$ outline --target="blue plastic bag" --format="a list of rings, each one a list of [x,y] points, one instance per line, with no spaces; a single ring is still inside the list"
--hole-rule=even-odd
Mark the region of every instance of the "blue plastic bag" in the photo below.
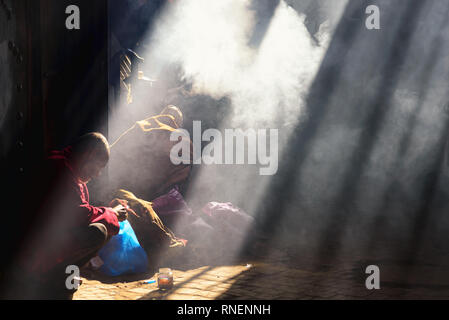
[[[118,234],[112,237],[106,245],[100,250],[98,254],[104,263],[100,268],[101,272],[107,275],[116,276],[124,274],[141,273],[146,272],[148,268],[148,258],[146,253],[140,245],[132,228],[128,221],[120,222],[120,230]]]

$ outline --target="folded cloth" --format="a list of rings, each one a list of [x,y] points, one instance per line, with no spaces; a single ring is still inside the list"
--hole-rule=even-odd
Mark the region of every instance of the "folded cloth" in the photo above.
[[[208,242],[209,246],[206,248],[202,247],[201,250],[207,252],[210,259],[216,262],[225,263],[236,257],[236,253],[240,251],[246,240],[254,230],[254,218],[236,206],[229,202],[225,203],[215,202],[209,202],[201,209],[202,213],[201,217],[203,221],[213,228],[213,232],[208,234],[210,238]]]
[[[182,231],[192,223],[194,218],[191,210],[185,201],[182,195],[179,191],[179,187],[176,186],[167,193],[152,200],[152,207],[153,209],[161,219],[166,226],[170,228],[177,233]]]
[[[254,218],[246,213],[241,209],[229,202],[225,203],[215,202],[208,202],[202,209],[203,216],[207,222],[213,226],[213,227],[222,229],[225,228],[232,230],[234,234],[235,233],[243,235],[250,231],[254,224]]]

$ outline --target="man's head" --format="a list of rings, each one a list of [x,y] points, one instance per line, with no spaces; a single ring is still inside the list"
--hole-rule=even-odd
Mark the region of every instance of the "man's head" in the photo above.
[[[178,128],[181,128],[183,124],[183,115],[179,108],[173,105],[168,105],[162,110],[160,114],[163,115],[169,115],[173,116]]]
[[[72,154],[73,162],[72,164],[80,179],[85,183],[99,175],[101,170],[105,167],[109,159],[110,152],[109,148],[109,144],[106,138],[102,134],[95,132],[89,133],[82,136],[72,144]]]

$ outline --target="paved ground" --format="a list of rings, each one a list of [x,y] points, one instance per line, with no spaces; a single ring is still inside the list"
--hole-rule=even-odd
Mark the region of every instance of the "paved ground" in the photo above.
[[[265,299],[269,300],[282,299],[294,300],[301,299],[449,299],[449,279],[447,266],[419,262],[416,266],[407,268],[404,275],[404,265],[399,261],[384,260],[379,262],[381,269],[381,288],[377,290],[368,290],[365,286],[365,267],[370,263],[353,256],[351,262],[334,267],[326,265],[311,269],[307,265],[298,263],[294,267],[280,254],[266,259],[260,259],[232,265],[206,266],[184,270],[174,270],[174,287],[167,291],[160,291],[155,284],[144,284],[143,280],[156,279],[155,274],[145,274],[113,278],[108,278],[94,274],[84,275],[82,287],[74,294],[74,300],[134,300],[138,299],[169,300],[250,299]]]

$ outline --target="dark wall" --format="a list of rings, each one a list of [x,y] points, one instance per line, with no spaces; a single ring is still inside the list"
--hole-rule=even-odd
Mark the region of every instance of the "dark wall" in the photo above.
[[[45,143],[45,148],[61,147],[68,143],[75,137],[88,131],[99,130],[107,133],[102,121],[107,113],[107,35],[108,31],[107,8],[107,1],[68,1],[42,0],[41,4],[42,22],[41,20],[42,91],[44,119],[47,123],[45,129],[46,138]],[[65,25],[65,20],[67,16],[64,12],[66,7],[72,4],[78,5],[81,13],[81,30],[66,30]]]
[[[43,158],[49,150],[63,147],[78,136],[84,133],[95,130],[107,134],[108,89],[107,80],[108,49],[107,45],[108,33],[107,0],[90,1],[86,0],[1,0],[0,5],[0,155],[3,181],[8,192],[2,194],[4,199],[13,209],[9,209],[7,223],[10,233],[2,232],[6,242],[12,244],[20,235],[13,239],[14,226],[23,222],[18,214],[20,205],[26,200],[22,190],[39,160]],[[67,30],[65,22],[68,16],[65,12],[68,5],[77,5],[80,9],[81,30]]]

